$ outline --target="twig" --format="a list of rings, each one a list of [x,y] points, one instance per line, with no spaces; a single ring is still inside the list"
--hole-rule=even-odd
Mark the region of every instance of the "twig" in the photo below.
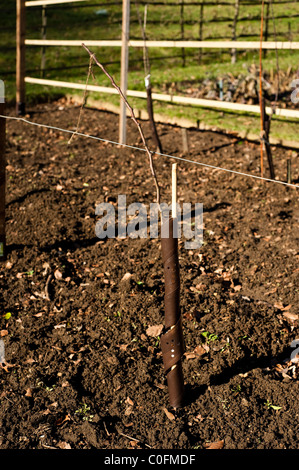
[[[275,39],[276,47],[275,46],[276,58],[277,77],[276,86],[275,105],[275,110],[278,103],[279,92],[280,86],[280,79],[279,74],[280,76],[279,58],[277,44],[277,35],[276,24],[275,20],[273,4],[273,0],[270,0],[271,12],[272,19],[273,23],[273,27]]]
[[[104,428],[108,437],[110,436],[110,434],[107,428],[105,421],[104,422],[103,420]]]
[[[53,276],[52,272],[48,277],[46,282],[45,289],[45,295],[46,300],[52,300],[50,299],[49,290],[49,286]]]
[[[143,43],[144,41],[143,50],[143,58],[144,66],[145,76],[148,76],[150,73],[150,64],[148,50],[146,44],[146,36],[145,32],[147,17],[147,5],[145,5],[144,18],[144,22],[142,25],[139,8],[137,3],[135,0],[135,5],[137,14],[138,22],[142,33]]]
[[[75,133],[73,134],[72,135],[68,142],[68,144],[70,144],[75,134],[76,135],[78,133],[80,124],[82,111],[84,106],[85,106],[86,100],[87,90],[87,86],[89,81],[90,75],[93,75],[92,70],[92,66],[93,60],[91,56],[90,59],[88,73],[85,88],[82,103],[80,110],[77,125]]]
[[[123,100],[126,106],[130,113],[131,117],[133,121],[136,125],[138,129],[140,135],[147,154],[148,156],[150,168],[154,181],[156,189],[156,201],[160,206],[160,189],[156,175],[153,163],[152,154],[148,147],[144,134],[140,125],[136,118],[133,110],[120,88],[115,82],[113,78],[102,64],[99,62],[94,53],[93,54],[83,42],[82,45],[87,52],[94,61],[101,69],[111,82],[112,85],[117,91]]]
[[[147,109],[149,117],[151,127],[152,127],[153,136],[156,143],[158,149],[161,154],[163,151],[160,139],[159,138],[154,118],[153,106],[152,99],[151,74],[151,70],[148,49],[146,43],[146,35],[147,9],[147,5],[145,5],[144,16],[144,21],[142,25],[142,23],[139,8],[136,0],[135,3],[138,20],[142,34],[143,42],[143,57],[145,77],[145,84],[147,96]]]
[[[121,432],[117,429],[118,433],[122,436],[138,443],[139,441],[140,443],[140,440],[125,434]],[[150,445],[146,444],[143,445],[147,446],[145,447],[152,448]]]

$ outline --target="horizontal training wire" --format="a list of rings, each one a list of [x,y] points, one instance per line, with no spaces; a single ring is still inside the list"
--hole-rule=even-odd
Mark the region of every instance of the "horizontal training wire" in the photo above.
[[[98,141],[105,142],[140,151],[146,152],[146,150],[142,148],[135,146],[126,144],[122,144],[118,142],[82,133],[44,124],[33,122],[21,117],[7,116],[0,114],[0,118],[21,121],[34,126],[50,129],[89,138]],[[198,165],[209,168],[227,172],[238,175],[252,178],[264,181],[269,182],[280,184],[296,188],[299,188],[299,185],[294,184],[262,177],[224,168],[223,167],[219,167],[204,163],[172,155],[152,151],[151,153],[160,156],[174,159],[189,163]]]

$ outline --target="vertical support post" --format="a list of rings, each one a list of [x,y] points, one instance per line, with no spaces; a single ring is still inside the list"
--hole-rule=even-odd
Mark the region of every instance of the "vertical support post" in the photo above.
[[[175,219],[177,218],[177,164],[175,163],[173,164],[172,165],[172,218]]]
[[[292,23],[288,22],[288,37],[290,42],[292,41],[292,37],[291,24]]]
[[[182,136],[183,152],[184,154],[188,154],[189,152],[189,148],[188,135],[187,130],[186,128],[182,128]]]
[[[179,271],[177,219],[177,167],[175,163],[172,168],[172,216],[164,222],[162,213],[161,241],[162,255],[164,269],[165,285],[165,293],[164,297],[165,307],[165,331],[161,337],[161,345],[164,369],[167,379],[170,406],[176,409],[182,406],[184,397],[184,379],[182,367],[182,359],[185,351],[185,347],[182,328],[182,322],[180,304],[180,273]]]
[[[129,61],[129,50],[128,46],[130,25],[130,0],[123,0],[122,21],[122,37],[121,60],[121,82],[120,87],[125,97],[127,93],[128,67]],[[119,141],[122,145],[126,143],[126,114],[127,110],[125,102],[121,97],[120,102],[120,122]]]
[[[180,21],[181,35],[181,39],[184,40],[184,0],[179,0],[180,6]],[[185,50],[186,49],[182,48],[182,65],[184,68],[186,63],[185,54]]]
[[[273,161],[271,148],[269,140],[270,133],[271,117],[267,115],[266,111],[265,102],[264,98],[262,98],[262,120],[263,124],[264,142],[264,147],[266,151],[269,167],[270,175],[271,179],[275,180],[275,173]]]
[[[6,238],[5,215],[5,193],[6,181],[5,174],[6,170],[5,147],[5,129],[6,125],[5,118],[0,118],[0,262],[6,259]],[[0,114],[4,116],[4,95],[2,98],[2,90],[1,90],[3,82],[0,81]],[[4,94],[4,85],[3,87],[3,96]]]
[[[42,11],[42,28],[41,35],[43,40],[47,39],[46,38],[47,26],[47,19],[46,8],[48,8],[44,5],[43,4]],[[41,50],[41,70],[40,74],[43,79],[45,75],[46,51],[46,47],[44,45]]]
[[[203,0],[200,6],[200,11],[199,28],[199,41],[202,41],[203,39],[203,27],[204,9],[204,5]],[[200,65],[202,58],[202,48],[200,48],[199,50],[198,61]]]
[[[240,0],[235,0],[235,9],[232,33],[232,40],[235,41],[237,40],[237,25],[239,14]],[[236,63],[237,57],[236,49],[232,49],[231,58],[231,62],[232,64]]]
[[[268,0],[266,11],[266,19],[265,17],[266,22],[265,27],[265,41],[268,41],[269,37],[269,29],[270,11],[270,4]],[[267,50],[265,49],[264,48],[263,55],[265,59],[267,55]]]
[[[25,115],[25,44],[26,22],[25,11],[26,9],[25,4],[25,0],[17,0],[16,5],[16,111],[18,115]]]
[[[290,184],[291,184],[292,179],[291,170],[291,158],[288,158],[287,161],[287,183]]]

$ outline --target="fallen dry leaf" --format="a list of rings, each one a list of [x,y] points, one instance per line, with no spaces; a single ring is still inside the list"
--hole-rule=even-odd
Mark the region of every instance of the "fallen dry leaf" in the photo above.
[[[32,387],[31,389],[30,387],[26,389],[25,397],[31,398],[32,396]]]
[[[1,330],[0,332],[0,336],[3,337],[8,335],[8,330]]]
[[[56,271],[55,269],[54,275],[57,280],[61,280],[62,278],[62,273],[57,269]]]
[[[133,411],[133,407],[131,406],[127,406],[127,407],[124,413],[125,416],[129,416],[131,415]]]
[[[242,287],[241,285],[237,285],[233,287],[234,291],[238,292],[239,291],[243,288]]]
[[[163,328],[163,324],[161,324],[157,325],[149,326],[146,331],[146,333],[148,336],[155,337],[159,336],[162,332]]]
[[[220,440],[222,441],[216,441],[212,443],[208,444],[205,445],[206,449],[222,449],[224,445],[224,440]]]
[[[69,443],[62,441],[61,441],[57,443],[57,446],[61,449],[71,449],[71,447]]]
[[[275,288],[272,289],[272,290],[265,292],[265,295],[267,295],[275,293],[277,290],[276,286]]]
[[[57,324],[59,325],[55,325],[54,328],[55,329],[66,328],[66,324]]]
[[[58,426],[60,426],[65,422],[70,420],[70,418],[68,414],[64,417],[65,418],[61,417],[57,420],[55,424]]]
[[[32,358],[28,358],[25,362],[25,363],[30,364],[37,362]]]
[[[165,385],[163,384],[154,384],[156,387],[162,390],[164,390],[165,389]]]
[[[205,354],[209,351],[209,346],[205,345],[199,345],[192,351],[194,352],[186,353],[185,352],[185,356],[187,360],[189,359],[193,359],[198,358]]]
[[[209,346],[207,345],[199,345],[194,349],[194,353],[198,356],[200,356],[208,352],[209,350]]]
[[[170,421],[171,420],[175,420],[175,416],[165,408],[163,408],[163,410]]]
[[[134,404],[134,402],[129,398],[131,397],[127,397],[126,401],[125,399],[125,403],[126,403],[131,406],[135,405]]]
[[[274,306],[276,308],[283,311],[288,311],[292,306],[292,304],[287,305],[286,307],[281,303],[275,303]]]
[[[284,317],[293,322],[298,320],[299,319],[299,315],[291,313],[291,312],[284,311],[283,314]]]

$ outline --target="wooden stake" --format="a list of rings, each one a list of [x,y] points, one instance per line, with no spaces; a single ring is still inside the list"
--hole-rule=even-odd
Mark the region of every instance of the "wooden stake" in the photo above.
[[[26,31],[25,6],[25,0],[17,0],[16,7],[16,70],[16,111],[18,115],[25,115],[25,35]]]
[[[291,161],[290,157],[287,161],[287,183],[290,184],[291,184],[292,177],[291,176]]]
[[[5,187],[6,183],[5,172],[6,165],[5,152],[5,131],[6,123],[5,118],[0,118],[0,262],[5,260],[6,254],[6,239],[5,216]],[[4,116],[4,103],[0,101],[0,114]],[[2,98],[0,95],[0,100]]]
[[[262,99],[262,118],[264,138],[264,147],[266,151],[269,167],[270,175],[271,179],[275,180],[275,173],[273,161],[271,148],[269,140],[270,133],[270,129],[271,121],[270,117],[266,112],[265,101],[263,97]]]
[[[203,39],[203,27],[204,9],[204,3],[202,2],[200,7],[200,11],[199,28],[199,41],[202,41]],[[199,49],[198,62],[201,63],[202,57],[202,50],[201,48]]]
[[[120,86],[125,98],[127,94],[128,69],[129,57],[129,50],[128,43],[129,39],[130,21],[130,0],[123,0],[122,23],[122,38],[121,61],[121,82]],[[126,105],[123,99],[120,99],[120,120],[119,124],[120,128],[119,133],[119,142],[122,144],[126,144]]]
[[[177,218],[177,164],[175,163],[173,164],[172,165],[172,217],[173,219]]]
[[[184,40],[184,0],[179,0],[180,6],[180,19],[181,35],[181,39]],[[182,48],[182,65],[184,68],[186,63],[185,54],[185,50],[186,49]]]
[[[183,153],[186,154],[189,152],[189,148],[188,139],[187,129],[186,128],[182,128],[182,135],[183,149]]]
[[[265,40],[267,43],[269,36],[269,28],[270,10],[270,4],[268,0],[266,12],[266,16],[265,21],[266,19],[265,32]],[[263,53],[264,58],[266,58],[267,54],[267,50],[264,50]]]
[[[233,24],[232,35],[232,40],[235,41],[236,41],[237,37],[237,33],[236,35],[237,29],[237,25],[239,13],[240,0],[235,0],[235,11]],[[231,62],[232,64],[236,63],[237,57],[236,53],[236,49],[232,49]]]
[[[42,39],[46,40],[47,22],[46,6],[43,6],[42,9]],[[40,74],[43,79],[45,75],[46,51],[46,47],[44,45],[41,50],[41,70]]]

